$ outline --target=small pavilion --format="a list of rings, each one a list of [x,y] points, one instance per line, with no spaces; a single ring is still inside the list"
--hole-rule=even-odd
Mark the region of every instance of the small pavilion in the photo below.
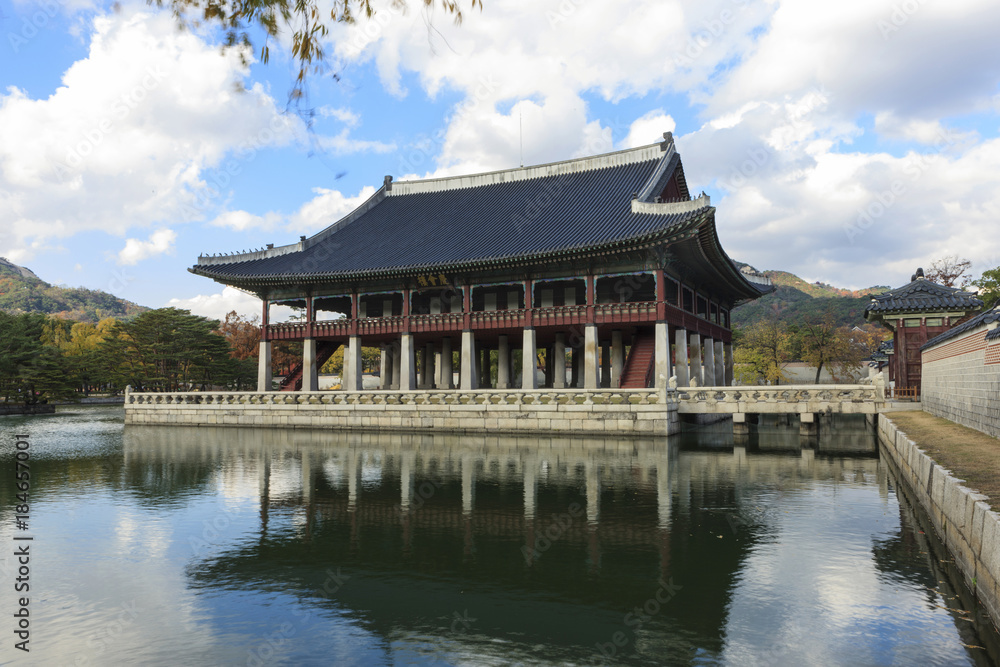
[[[921,347],[929,340],[951,329],[965,318],[978,312],[984,305],[977,295],[957,288],[944,286],[926,279],[922,268],[918,268],[907,285],[873,296],[865,312],[866,320],[879,323],[893,331],[892,347],[885,350],[888,355],[889,380],[895,384],[895,392],[900,393],[910,392],[914,396],[920,396],[921,376]]]
[[[774,289],[765,277],[741,272],[720,246],[709,196],[691,197],[671,133],[661,142],[638,148],[550,164],[456,177],[397,182],[387,175],[381,188],[357,209],[320,232],[297,243],[248,253],[201,256],[190,271],[254,294],[263,301],[258,390],[271,390],[271,342],[302,341],[303,361],[282,383],[281,390],[317,390],[317,370],[341,346],[345,346],[343,389],[361,390],[361,346],[381,347],[381,389],[447,389],[459,389],[663,387],[673,375],[679,386],[732,384],[731,309]],[[304,309],[305,321],[270,324],[269,307],[276,303]],[[512,363],[520,349],[520,369]]]

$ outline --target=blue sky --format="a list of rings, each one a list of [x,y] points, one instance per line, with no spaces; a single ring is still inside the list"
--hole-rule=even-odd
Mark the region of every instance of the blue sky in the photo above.
[[[810,0],[739,0],[679,1],[487,0],[457,28],[447,16],[413,1],[404,13],[381,1],[375,21],[333,29],[328,47],[339,81],[328,75],[310,79],[307,99],[296,109],[287,102],[294,71],[280,42],[271,45],[271,63],[242,67],[235,53],[223,54],[213,33],[178,31],[170,15],[138,3],[0,1],[0,256],[29,267],[49,282],[100,289],[151,307],[174,305],[218,318],[231,308],[256,314],[256,299],[187,273],[199,253],[235,251],[294,241],[330,225],[370,195],[388,173],[398,180],[516,167],[522,159],[530,165],[650,143],[672,130],[693,191],[712,194],[722,244],[735,259],[846,287],[904,283],[915,268],[952,253],[972,260],[975,273],[1000,265],[1000,248],[994,232],[1000,215],[1000,61],[993,42],[1000,31],[1000,5],[990,1],[852,0],[824,5]]]

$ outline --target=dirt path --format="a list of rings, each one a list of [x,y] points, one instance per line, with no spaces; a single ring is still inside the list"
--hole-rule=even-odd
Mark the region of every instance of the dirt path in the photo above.
[[[994,507],[1000,506],[1000,440],[973,429],[962,426],[948,420],[932,416],[925,412],[899,412],[886,415],[912,440],[939,464],[948,469],[958,478],[966,480],[964,485],[990,497],[990,505]]]

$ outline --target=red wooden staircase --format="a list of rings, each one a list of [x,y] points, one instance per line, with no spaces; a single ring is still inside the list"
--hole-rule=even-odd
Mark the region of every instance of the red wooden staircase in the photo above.
[[[635,336],[623,369],[620,388],[644,388],[652,386],[654,368],[655,338],[651,332],[640,332]]]
[[[289,373],[279,385],[279,391],[298,391],[302,389],[303,373],[303,363],[301,361],[292,367]],[[317,343],[316,361],[317,369],[321,368],[340,347],[340,343],[320,340]]]

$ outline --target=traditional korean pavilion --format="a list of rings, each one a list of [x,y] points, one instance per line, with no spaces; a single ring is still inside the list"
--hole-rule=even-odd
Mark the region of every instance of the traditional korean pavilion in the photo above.
[[[303,341],[303,364],[283,381],[282,389],[316,390],[318,369],[340,345],[345,346],[344,389],[361,389],[361,346],[382,346],[382,389],[452,389],[456,370],[460,388],[660,387],[674,374],[680,386],[732,384],[730,309],[773,289],[766,278],[741,272],[720,246],[709,196],[692,198],[670,133],[662,142],[634,149],[544,165],[449,178],[395,182],[387,175],[381,188],[356,210],[310,238],[301,237],[298,243],[241,254],[202,256],[190,271],[257,295],[263,302],[259,390],[271,389],[271,341]],[[305,321],[270,324],[267,317],[271,303],[304,308]],[[513,368],[514,348],[521,349],[522,368]],[[453,351],[460,352],[458,368],[454,368]]]
[[[895,383],[895,390],[899,395],[908,392],[913,396],[920,396],[921,374],[921,348],[928,340],[948,331],[966,317],[979,311],[985,305],[975,294],[956,288],[943,286],[926,279],[922,268],[918,268],[908,284],[873,297],[865,312],[865,319],[874,322],[879,322],[894,332],[892,348],[887,350],[889,358],[889,379]]]

